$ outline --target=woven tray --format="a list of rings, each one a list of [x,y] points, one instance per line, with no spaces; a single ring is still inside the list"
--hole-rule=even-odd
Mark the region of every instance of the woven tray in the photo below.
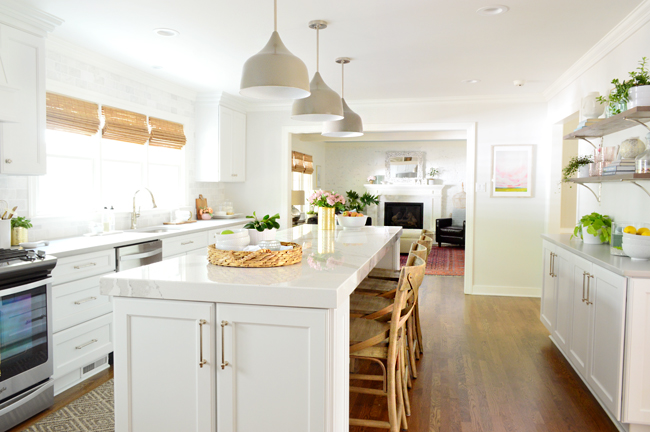
[[[278,267],[292,265],[301,262],[302,258],[302,248],[299,244],[282,242],[282,246],[293,246],[293,249],[281,251],[271,251],[267,249],[263,249],[254,252],[234,251],[229,251],[216,249],[214,245],[208,246],[208,259],[210,263],[220,266],[254,268],[261,268]]]

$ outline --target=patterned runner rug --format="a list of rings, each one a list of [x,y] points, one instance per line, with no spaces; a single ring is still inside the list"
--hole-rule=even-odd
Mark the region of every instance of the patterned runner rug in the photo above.
[[[465,252],[464,248],[453,246],[448,246],[438,247],[434,245],[428,258],[425,273],[427,275],[462,276],[464,275]],[[401,265],[404,266],[408,257],[408,254],[401,254]]]
[[[50,415],[29,428],[24,432],[114,432],[115,428],[114,423],[114,404],[113,381],[112,379]]]

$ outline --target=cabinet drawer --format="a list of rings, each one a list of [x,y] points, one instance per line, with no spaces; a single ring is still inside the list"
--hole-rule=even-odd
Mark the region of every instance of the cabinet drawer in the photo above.
[[[208,232],[200,232],[198,233],[165,239],[163,239],[163,257],[166,258],[170,256],[185,253],[196,249],[208,247]]]
[[[58,285],[64,283],[107,273],[115,271],[116,266],[115,257],[115,250],[112,248],[107,250],[91,253],[73,256],[59,259],[52,273],[53,279],[53,285]]]
[[[109,313],[112,311],[112,303],[111,298],[100,294],[99,283],[100,276],[93,276],[93,277],[59,285],[53,288],[53,333],[58,332]]]
[[[53,339],[54,365],[54,379],[58,378],[99,358],[113,351],[113,335],[112,322],[113,314],[111,313],[54,334]]]

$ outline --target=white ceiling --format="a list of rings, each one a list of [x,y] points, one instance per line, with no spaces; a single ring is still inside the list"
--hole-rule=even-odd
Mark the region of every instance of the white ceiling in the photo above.
[[[307,27],[309,20],[322,19],[330,23],[328,29],[321,31],[321,73],[332,88],[340,91],[340,66],[334,63],[335,57],[348,56],[354,59],[346,68],[346,98],[350,100],[524,94],[539,94],[639,4],[643,0],[498,0],[510,7],[509,13],[497,16],[478,16],[477,8],[493,4],[487,0],[278,0],[280,34],[289,49],[305,61],[312,76],[315,71],[315,32]],[[273,0],[23,0],[66,21],[53,35],[198,91],[221,90],[238,95],[241,68],[246,59],[265,45],[273,29]],[[174,38],[161,38],[151,31],[159,26],[180,30],[181,36]],[[512,82],[517,79],[527,80],[525,87],[514,87]],[[479,84],[463,84],[464,79],[481,79]],[[154,65],[164,66],[163,70],[153,70]]]

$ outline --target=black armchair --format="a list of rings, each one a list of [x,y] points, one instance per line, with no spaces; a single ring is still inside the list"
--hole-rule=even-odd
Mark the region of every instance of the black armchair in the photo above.
[[[452,225],[452,218],[445,218],[443,219],[436,219],[436,230],[435,234],[438,247],[441,247],[441,243],[448,243],[463,246],[464,248],[465,244],[466,222],[464,219],[461,226],[456,226]]]

